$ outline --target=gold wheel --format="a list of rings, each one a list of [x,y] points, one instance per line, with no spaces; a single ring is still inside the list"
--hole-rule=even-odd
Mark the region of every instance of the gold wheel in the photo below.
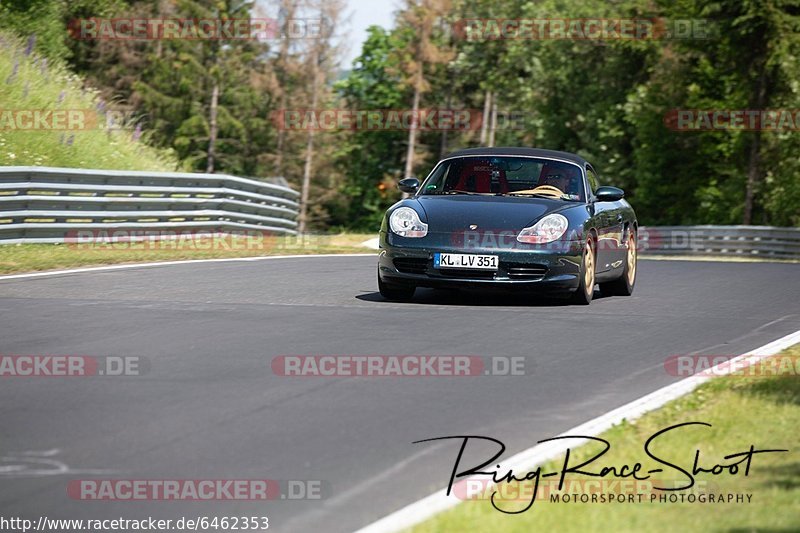
[[[580,266],[582,270],[577,289],[572,295],[571,299],[573,303],[581,305],[587,305],[592,301],[595,284],[595,271],[596,265],[594,237],[588,237],[585,243]]]
[[[637,251],[636,234],[632,228],[629,232],[627,262],[627,280],[629,285],[633,286],[636,277],[637,255]]]
[[[588,240],[586,247],[586,255],[584,263],[584,284],[588,295],[592,294],[594,290],[595,275],[595,271],[594,248],[591,240]]]

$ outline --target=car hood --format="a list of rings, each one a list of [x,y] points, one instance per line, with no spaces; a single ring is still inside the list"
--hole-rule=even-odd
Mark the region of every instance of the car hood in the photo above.
[[[577,204],[541,198],[497,196],[459,195],[424,195],[414,198],[422,210],[429,226],[429,233],[449,233],[476,229],[483,232],[518,231],[530,225],[543,216],[573,206]],[[474,224],[478,228],[471,228]]]

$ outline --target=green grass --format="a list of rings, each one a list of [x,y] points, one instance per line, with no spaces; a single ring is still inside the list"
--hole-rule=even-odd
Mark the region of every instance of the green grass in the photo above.
[[[81,130],[59,131],[27,130],[0,126],[0,165],[17,166],[42,166],[105,169],[166,171],[181,170],[175,157],[169,152],[155,149],[146,144],[147,132],[139,139],[134,141],[134,131],[130,120],[122,127],[107,128],[106,116],[100,112],[114,107],[98,108],[100,101],[95,90],[84,87],[83,80],[69,71],[62,62],[44,59],[34,53],[26,54],[26,43],[6,32],[0,32],[0,111],[41,110],[87,110],[98,113],[98,126]]]
[[[712,424],[713,428],[693,427],[666,436],[651,447],[658,456],[691,469],[695,448],[701,451],[701,464],[713,465],[725,455],[748,450],[752,443],[758,448],[784,448],[791,452],[755,455],[749,476],[697,474],[698,487],[710,493],[751,493],[753,502],[744,504],[650,503],[647,495],[644,503],[568,503],[537,499],[532,508],[520,515],[505,515],[494,509],[487,499],[470,500],[414,528],[413,532],[501,531],[505,532],[554,531],[747,531],[800,531],[800,460],[797,449],[800,424],[800,378],[793,376],[749,378],[738,377],[718,378],[702,386],[692,393],[640,418],[633,423],[625,422],[600,435],[611,443],[611,451],[591,465],[594,472],[603,466],[642,463],[645,470],[659,466],[645,455],[643,446],[648,437],[659,430],[681,422],[700,421]],[[600,446],[588,445],[572,452],[584,458],[592,457]],[[511,499],[498,505],[507,510],[519,509],[528,503]],[[562,459],[544,465],[542,472],[557,471]],[[677,473],[672,475],[652,474],[678,482],[686,479]],[[783,353],[800,357],[800,344]],[[573,455],[569,464],[578,464],[578,457]],[[568,479],[588,479],[577,475],[569,475]]]
[[[295,237],[274,237],[263,241],[249,250],[244,246],[236,246],[232,249],[201,249],[186,245],[175,245],[165,242],[146,248],[144,244],[134,245],[122,244],[94,245],[90,247],[82,245],[42,244],[0,245],[0,274],[7,274],[115,264],[200,259],[246,257],[293,254],[354,253],[373,253],[370,249],[362,247],[360,243],[375,236],[371,234],[340,234],[336,235],[309,235],[302,239]]]

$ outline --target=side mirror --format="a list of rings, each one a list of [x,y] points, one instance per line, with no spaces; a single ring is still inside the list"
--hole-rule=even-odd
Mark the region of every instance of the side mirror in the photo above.
[[[398,183],[398,188],[403,192],[412,194],[416,192],[420,185],[419,179],[412,177],[411,177],[400,180]]]
[[[598,201],[606,201],[611,202],[620,200],[624,198],[624,191],[620,188],[609,186],[602,186],[597,189],[595,195]]]

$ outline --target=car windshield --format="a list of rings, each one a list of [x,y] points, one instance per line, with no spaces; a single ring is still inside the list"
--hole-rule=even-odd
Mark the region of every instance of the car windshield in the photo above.
[[[504,195],[526,197],[544,197],[568,201],[585,201],[584,190],[581,168],[577,165],[545,158],[490,156],[452,158],[442,162],[422,185],[420,194],[425,195],[465,194]]]

